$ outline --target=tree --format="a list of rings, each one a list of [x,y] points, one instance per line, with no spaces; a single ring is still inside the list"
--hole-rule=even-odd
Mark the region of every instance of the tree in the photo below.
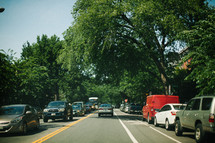
[[[189,49],[189,54],[184,58],[184,62],[185,61],[189,59],[192,59],[189,67],[192,70],[190,75],[186,78],[193,80],[197,85],[197,87],[200,90],[199,95],[210,94],[214,94],[215,92],[215,46],[214,48],[215,42],[215,11],[214,9],[209,11],[204,11],[206,16],[204,20],[199,21],[193,28],[192,30],[183,31],[182,36],[184,40],[188,43]]]
[[[35,83],[39,85],[34,87],[36,88],[39,86],[44,86],[42,87],[46,90],[45,94],[43,91],[43,96],[46,96],[50,98],[49,100],[59,100],[59,83],[64,73],[64,71],[61,67],[62,65],[57,62],[57,59],[59,55],[62,48],[62,41],[56,36],[55,35],[48,38],[47,35],[42,35],[41,37],[37,36],[37,43],[30,44],[28,41],[23,47],[22,57],[21,55],[22,60],[27,62],[28,69],[27,67],[26,69],[26,73],[29,69],[30,70],[30,74],[26,77],[29,77],[25,80],[28,80],[22,82],[26,82],[30,80]],[[37,95],[39,94],[38,92]]]
[[[125,70],[130,71],[134,74],[141,69],[142,71],[146,71],[150,73],[150,75],[158,79],[162,85],[164,93],[167,94],[170,75],[169,64],[168,55],[176,50],[177,44],[176,35],[183,30],[192,27],[202,16],[199,9],[205,9],[207,7],[203,0],[189,0],[191,1],[183,0],[134,0],[130,1],[126,0],[78,0],[75,5],[73,12],[75,21],[72,27],[70,27],[65,33],[66,49],[78,58],[93,64],[96,68],[96,74],[99,74],[105,77],[113,76],[117,79],[122,76]],[[152,71],[151,67],[156,67]]]

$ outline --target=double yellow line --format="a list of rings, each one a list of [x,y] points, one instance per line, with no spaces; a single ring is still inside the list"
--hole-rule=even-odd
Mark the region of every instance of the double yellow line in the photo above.
[[[41,143],[56,135],[65,130],[76,124],[85,119],[89,117],[95,113],[91,113],[93,114],[90,114],[87,116],[80,119],[65,126],[47,135],[31,143]]]

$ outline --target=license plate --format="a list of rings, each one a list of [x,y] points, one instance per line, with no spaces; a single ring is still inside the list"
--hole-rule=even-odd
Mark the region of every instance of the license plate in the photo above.
[[[51,116],[55,116],[56,114],[57,113],[52,113]]]

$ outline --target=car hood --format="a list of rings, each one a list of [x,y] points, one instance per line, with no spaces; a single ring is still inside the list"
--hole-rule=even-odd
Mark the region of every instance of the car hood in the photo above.
[[[0,115],[0,123],[3,122],[9,122],[15,118],[21,115]]]

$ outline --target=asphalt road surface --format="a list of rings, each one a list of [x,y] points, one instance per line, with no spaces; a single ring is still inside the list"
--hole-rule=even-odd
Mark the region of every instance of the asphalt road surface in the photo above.
[[[174,131],[166,131],[163,126],[158,127],[154,127],[154,125],[147,123],[141,120],[141,115],[130,114],[122,113],[119,109],[115,109],[113,117],[107,115],[107,116],[98,117],[98,115],[95,111],[95,113],[88,114],[83,117],[74,117],[73,121],[64,122],[60,120],[51,121],[50,119],[48,123],[44,123],[41,119],[41,126],[38,130],[34,130],[30,131],[27,135],[13,134],[0,134],[0,143],[38,143],[42,142],[47,143],[133,143],[169,143],[195,143],[194,136],[194,132],[186,132],[180,137],[175,136]]]

